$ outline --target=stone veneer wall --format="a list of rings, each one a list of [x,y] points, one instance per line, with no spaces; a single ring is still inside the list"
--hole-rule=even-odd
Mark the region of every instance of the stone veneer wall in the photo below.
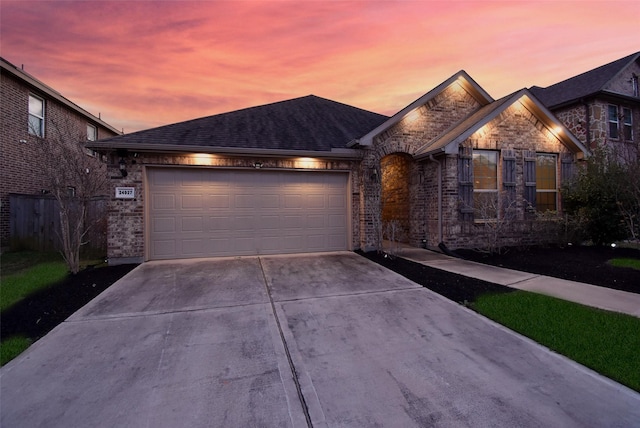
[[[300,159],[236,157],[202,154],[179,155],[140,153],[138,157],[126,156],[127,177],[122,177],[119,168],[119,156],[113,153],[109,166],[112,188],[111,199],[109,205],[108,255],[111,264],[145,261],[145,189],[144,166],[181,166],[223,168],[239,168],[254,169],[254,162],[262,162],[262,169],[289,170],[323,170],[350,171],[352,195],[350,194],[352,218],[351,224],[352,236],[352,245],[357,249],[359,244],[359,223],[360,203],[358,161],[315,159]],[[135,199],[115,199],[115,187],[135,187]]]

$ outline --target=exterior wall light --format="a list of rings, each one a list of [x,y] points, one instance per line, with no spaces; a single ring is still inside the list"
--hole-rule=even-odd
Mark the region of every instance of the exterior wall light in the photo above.
[[[259,162],[254,162],[253,166],[254,166],[255,169],[261,169],[263,165],[262,162],[257,161]]]
[[[124,159],[125,158],[120,158],[119,165],[119,169],[122,176],[122,177],[126,177],[128,174],[127,170],[126,169],[126,163]]]

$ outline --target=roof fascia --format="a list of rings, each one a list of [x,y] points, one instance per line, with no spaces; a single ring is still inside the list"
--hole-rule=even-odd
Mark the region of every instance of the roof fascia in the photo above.
[[[87,111],[63,96],[59,92],[30,75],[4,59],[5,58],[0,58],[0,68],[10,74],[27,85],[47,95],[84,117],[91,122],[108,129],[117,135],[121,135],[122,132]]]
[[[558,139],[578,153],[578,158],[584,158],[588,157],[590,152],[544,105],[527,89],[522,89],[509,97],[501,106],[479,120],[443,147],[439,147],[415,156],[416,160],[420,160],[435,154],[456,154],[460,144],[485,125],[497,117],[505,110],[516,102],[521,101],[523,106],[538,118]]]
[[[374,138],[381,133],[387,130],[398,123],[413,111],[434,98],[448,87],[457,82],[478,101],[483,105],[489,104],[495,100],[483,89],[463,70],[461,70],[442,83],[395,114],[390,118],[364,136],[359,139],[349,142],[347,146],[352,147],[357,144],[363,146],[371,146]]]
[[[334,148],[330,151],[313,151],[268,149],[225,147],[178,145],[127,143],[114,144],[110,142],[106,141],[104,142],[90,142],[86,144],[86,147],[96,150],[110,151],[125,150],[136,152],[171,153],[175,154],[180,153],[197,153],[248,156],[279,157],[303,157],[326,158],[352,160],[362,158],[362,151],[356,149]]]

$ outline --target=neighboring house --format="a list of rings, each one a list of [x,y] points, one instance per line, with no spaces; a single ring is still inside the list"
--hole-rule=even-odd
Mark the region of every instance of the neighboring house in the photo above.
[[[631,153],[637,155],[640,144],[640,90],[639,86],[640,66],[640,51],[633,54],[545,88],[532,87],[531,92],[564,123],[570,131],[579,138],[581,142],[591,149],[600,146],[613,147],[625,154]]]
[[[10,214],[9,193],[36,194],[48,192],[50,184],[44,176],[34,169],[35,160],[43,154],[38,149],[37,142],[50,137],[55,133],[56,140],[68,139],[73,143],[80,143],[84,140],[94,140],[111,137],[120,134],[116,129],[86,111],[69,100],[53,89],[4,59],[0,57],[1,101],[1,130],[0,179],[1,183],[0,202],[0,231],[1,245],[6,246],[9,242]],[[87,151],[87,156],[96,156],[95,152]]]
[[[441,242],[452,248],[482,246],[493,226],[498,223],[501,242],[523,244],[543,241],[535,211],[561,211],[558,189],[576,161],[587,155],[587,149],[526,88],[496,101],[462,70],[390,118],[314,96],[309,96],[142,131],[91,143],[89,147],[109,155],[109,172],[114,188],[109,213],[108,254],[111,263],[162,259],[366,249],[380,247],[380,227],[394,224],[398,233],[395,238],[417,246],[437,247]]]

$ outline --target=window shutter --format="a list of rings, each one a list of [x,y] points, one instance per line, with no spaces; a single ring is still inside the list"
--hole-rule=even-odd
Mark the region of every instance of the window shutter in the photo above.
[[[575,165],[574,160],[574,155],[571,153],[563,153],[561,156],[561,184],[564,185],[569,183],[572,179],[574,175],[574,169]]]
[[[473,165],[472,148],[462,146],[459,148],[458,163],[458,173],[461,221],[469,221],[473,220]]]
[[[506,195],[508,202],[515,201],[516,197],[516,159],[515,150],[509,149],[503,149],[502,152],[503,174],[503,185]]]
[[[535,151],[523,151],[524,166],[523,171],[524,176],[525,192],[524,198],[530,206],[535,209],[536,205],[536,155]]]

